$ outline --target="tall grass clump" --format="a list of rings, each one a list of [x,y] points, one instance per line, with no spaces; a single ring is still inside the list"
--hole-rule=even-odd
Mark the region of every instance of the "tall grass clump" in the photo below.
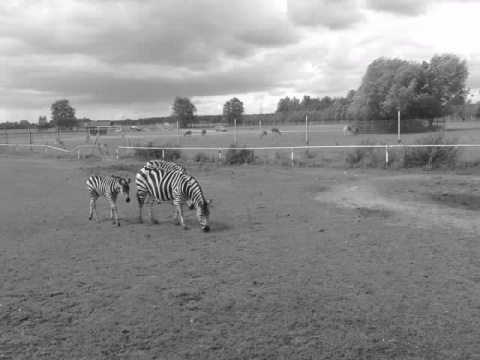
[[[136,147],[151,148],[153,149],[135,149],[134,155],[138,158],[144,160],[157,159],[162,159],[166,161],[173,161],[177,160],[181,158],[182,154],[180,149],[171,149],[178,146],[169,143],[161,145],[156,145],[154,141],[150,140],[146,140],[143,144],[137,143]]]
[[[374,168],[385,167],[385,153],[382,148],[366,147],[356,148],[352,151],[347,154],[345,161],[349,167],[357,167]],[[370,145],[378,145],[374,141],[369,139],[364,139],[359,145],[369,146]]]
[[[254,150],[252,150],[246,149],[246,146],[242,146],[244,147],[239,149],[236,145],[230,145],[226,155],[226,163],[230,165],[231,164],[250,164],[254,162]]]
[[[444,167],[454,167],[457,163],[462,152],[461,148],[451,146],[447,147],[435,146],[429,146],[427,147],[421,147],[405,148],[403,156],[403,166],[408,168],[417,167],[423,167],[429,169]],[[445,138],[443,133],[433,133],[415,140],[415,145],[456,145],[458,141],[454,138]]]

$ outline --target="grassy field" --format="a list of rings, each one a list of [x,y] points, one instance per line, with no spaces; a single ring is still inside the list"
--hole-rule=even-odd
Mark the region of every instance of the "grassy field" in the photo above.
[[[110,224],[108,203],[103,197],[97,204],[102,223],[88,221],[89,198],[84,181],[93,173],[133,176],[145,162],[129,158],[118,160],[95,157],[83,159],[37,157],[21,153],[0,154],[0,238],[0,359],[70,359],[74,360],[109,359],[401,359],[478,359],[480,352],[480,251],[478,219],[480,196],[477,177],[472,173],[327,169],[250,166],[223,166],[213,163],[185,163],[189,172],[198,179],[207,198],[213,199],[210,234],[202,233],[193,211],[187,211],[188,231],[173,225],[173,207],[167,203],[153,207],[160,224],[139,223],[136,200],[127,204],[121,197],[117,205],[122,227]],[[231,133],[181,140],[190,143],[231,141]],[[272,145],[285,141],[289,133],[280,137],[267,136]],[[338,135],[339,141],[359,141]]]
[[[106,144],[109,151],[108,155],[92,145],[96,139],[92,136],[87,144],[85,133],[81,132],[65,133],[60,135],[68,150],[82,148],[67,153],[49,148],[46,153],[44,147],[18,147],[12,146],[7,149],[0,145],[0,153],[19,153],[55,157],[99,156],[112,159],[116,156],[117,146],[143,146],[150,141],[156,146],[179,146],[183,148],[182,155],[188,161],[200,156],[210,160],[219,161],[218,148],[227,148],[236,142],[238,146],[255,147],[256,162],[261,165],[275,164],[289,166],[291,157],[291,147],[306,145],[305,126],[278,126],[282,135],[273,134],[268,127],[261,128],[269,133],[262,137],[259,127],[246,127],[229,127],[227,132],[216,132],[212,129],[207,129],[207,134],[202,137],[200,129],[192,129],[192,136],[184,136],[185,129],[181,129],[177,138],[177,130],[161,131],[154,127],[146,128],[142,131],[125,131],[126,139],[122,139],[122,133],[113,131],[99,138],[99,142]],[[309,126],[308,140],[310,146],[339,146],[365,144],[385,144],[394,145],[398,144],[398,134],[361,134],[355,137],[343,135],[343,125],[323,125]],[[294,150],[294,157],[297,164],[320,167],[345,167],[345,158],[352,149],[338,148],[325,148],[321,149],[310,149],[307,157],[304,149]],[[458,144],[478,144],[480,140],[480,123],[468,122],[448,122],[445,134],[447,138],[455,140]],[[464,148],[461,159],[469,164],[477,164],[480,160],[480,148]],[[33,135],[33,145],[54,144],[57,133],[38,133]],[[9,138],[9,144],[29,144],[28,132],[20,135],[16,129],[16,135]],[[422,134],[407,134],[401,135],[402,144],[412,144],[429,134]],[[119,149],[119,156],[124,157],[132,156],[135,150]],[[375,149],[379,158],[385,158],[385,149]],[[286,149],[264,149],[270,147],[286,147]],[[225,160],[226,149],[221,152]],[[390,157],[394,155],[395,150],[391,150]],[[200,148],[200,150],[187,148]]]

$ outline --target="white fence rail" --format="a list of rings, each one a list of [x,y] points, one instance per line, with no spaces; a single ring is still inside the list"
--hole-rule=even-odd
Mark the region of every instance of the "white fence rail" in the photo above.
[[[18,149],[23,147],[24,148],[44,148],[45,155],[48,155],[48,149],[51,149],[65,153],[72,153],[77,152],[77,156],[79,160],[80,159],[82,154],[80,149],[89,148],[93,148],[98,146],[97,144],[77,146],[69,150],[49,145],[26,144],[0,144],[0,146],[11,147],[16,148],[17,152],[19,150]]]
[[[385,163],[387,167],[389,163],[389,150],[399,148],[440,148],[444,147],[455,148],[479,148],[480,144],[438,144],[434,145],[398,144],[390,145],[327,145],[291,146],[269,147],[169,147],[152,147],[130,146],[117,146],[115,149],[115,155],[117,160],[121,159],[119,150],[161,150],[163,159],[165,156],[165,151],[173,150],[188,151],[218,151],[218,160],[222,161],[224,151],[233,150],[271,150],[282,151],[290,150],[290,159],[292,167],[294,166],[295,156],[295,151],[300,150],[307,151],[317,149],[347,149],[370,148],[384,149],[385,153]],[[45,154],[48,155],[48,148],[65,153],[72,153],[76,152],[79,159],[82,157],[82,149],[98,147],[98,144],[77,146],[69,150],[49,145],[23,144],[3,144],[0,146],[19,148],[23,147],[28,148],[44,148]]]
[[[340,149],[344,148],[348,149],[365,148],[377,148],[384,149],[385,153],[385,163],[387,167],[389,164],[389,150],[396,148],[439,148],[443,147],[456,148],[480,147],[480,144],[448,144],[426,145],[421,145],[413,144],[409,145],[405,144],[395,144],[391,145],[341,145],[297,146],[287,147],[289,146],[279,147],[211,147],[147,147],[117,146],[116,153],[117,161],[119,158],[119,149],[140,150],[162,150],[162,158],[165,158],[165,151],[172,150],[191,151],[214,150],[218,150],[218,159],[222,161],[222,151],[225,150],[278,150],[290,150],[291,165],[294,166],[295,156],[295,150],[304,150],[306,151],[316,149]]]

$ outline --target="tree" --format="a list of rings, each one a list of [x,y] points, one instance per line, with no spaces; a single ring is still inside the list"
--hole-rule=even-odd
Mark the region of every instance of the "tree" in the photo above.
[[[235,119],[239,120],[241,119],[244,112],[244,108],[243,104],[240,100],[235,97],[225,103],[223,109],[223,116],[226,118],[227,124],[233,124]]]
[[[47,129],[48,127],[48,121],[46,116],[40,116],[38,120],[38,125],[39,129]]]
[[[21,120],[19,123],[19,128],[21,128],[25,129],[29,127],[30,126],[30,122],[27,120]]]
[[[435,116],[442,116],[455,111],[455,106],[464,106],[469,91],[465,85],[466,80],[468,76],[468,68],[465,60],[460,60],[459,57],[453,54],[433,55],[429,64],[424,64],[426,75],[426,83],[424,87],[425,93],[430,97],[429,101],[432,105],[431,113]]]
[[[68,100],[64,99],[63,100],[59,100],[55,102],[51,105],[51,112],[52,116],[50,124],[53,126],[58,126],[61,128],[68,128],[70,129],[77,126],[77,121],[75,115],[75,110],[70,104]]]
[[[180,97],[176,97],[172,109],[172,115],[178,118],[180,128],[181,127],[187,127],[188,123],[193,123],[197,110],[194,104],[190,100],[189,98],[185,97],[184,98]]]

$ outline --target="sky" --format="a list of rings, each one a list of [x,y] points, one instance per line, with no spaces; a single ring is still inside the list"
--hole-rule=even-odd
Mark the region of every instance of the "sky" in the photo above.
[[[87,117],[94,120],[121,120],[170,115],[175,96],[189,97],[196,107],[198,115],[220,115],[225,102],[236,96],[243,102],[246,114],[275,112],[279,99],[289,96],[303,97],[346,96],[347,92],[358,88],[369,64],[378,57],[397,58],[413,61],[429,61],[436,54],[453,53],[466,60],[469,68],[467,84],[471,91],[473,101],[480,101],[480,47],[475,39],[480,32],[480,0],[160,0],[0,0],[0,122],[26,120],[36,123],[41,115],[51,119],[50,105],[57,100],[68,99],[78,118]]]

